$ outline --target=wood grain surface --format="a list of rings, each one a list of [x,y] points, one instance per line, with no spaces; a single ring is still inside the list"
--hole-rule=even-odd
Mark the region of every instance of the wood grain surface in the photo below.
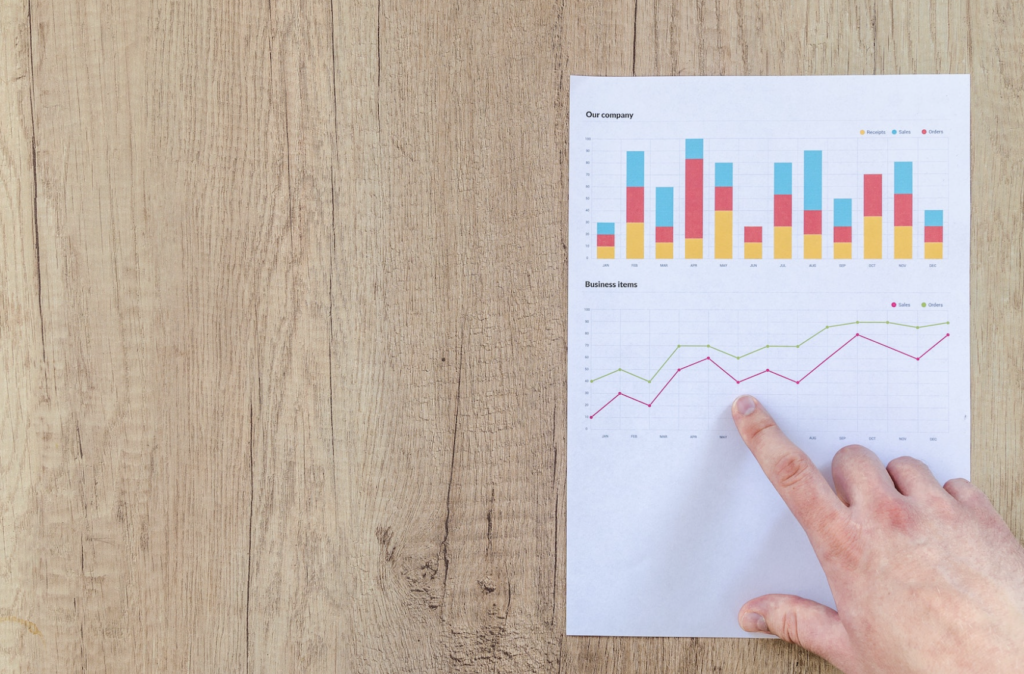
[[[973,127],[973,472],[1018,536],[1024,534],[1023,374],[1024,362],[1024,7],[1008,0],[814,1],[406,2],[179,0],[0,0],[0,672],[832,672],[830,665],[791,646],[764,641],[564,637],[567,139],[569,75],[971,73]]]

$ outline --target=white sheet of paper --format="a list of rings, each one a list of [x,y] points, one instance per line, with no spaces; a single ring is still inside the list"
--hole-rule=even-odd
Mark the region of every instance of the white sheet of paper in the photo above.
[[[830,458],[844,444],[863,443],[887,461],[907,453],[923,459],[941,482],[970,471],[969,243],[970,239],[969,76],[572,78],[570,113],[567,574],[567,633],[571,635],[688,636],[743,637],[735,616],[744,601],[765,593],[794,593],[834,606],[828,584],[807,539],[734,430],[728,406],[741,392],[756,395],[831,481]]]

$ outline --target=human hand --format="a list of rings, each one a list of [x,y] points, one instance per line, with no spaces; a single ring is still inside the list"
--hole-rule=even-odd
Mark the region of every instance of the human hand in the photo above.
[[[744,631],[770,633],[822,656],[848,674],[880,673],[935,674],[974,672],[989,674],[1024,671],[1024,550],[982,492],[965,479],[953,479],[941,487],[924,463],[908,457],[897,458],[886,467],[872,451],[858,445],[843,447],[833,459],[834,492],[812,461],[782,433],[766,410],[752,397],[742,396],[733,403],[732,412],[739,433],[808,536],[828,580],[838,611],[793,595],[767,595],[750,600],[740,609],[739,622]]]

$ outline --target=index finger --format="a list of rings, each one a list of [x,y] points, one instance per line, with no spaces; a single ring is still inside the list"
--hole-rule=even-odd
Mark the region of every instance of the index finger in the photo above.
[[[833,491],[824,477],[807,455],[784,434],[761,404],[751,396],[741,396],[734,401],[732,408],[734,421],[741,436],[771,482],[808,535],[813,546],[827,539],[828,533],[839,520],[847,516],[848,510]]]

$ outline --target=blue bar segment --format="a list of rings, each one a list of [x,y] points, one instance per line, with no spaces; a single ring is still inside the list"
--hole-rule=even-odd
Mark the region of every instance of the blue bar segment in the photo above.
[[[811,211],[822,211],[822,151],[804,151],[804,210]]]
[[[715,187],[733,187],[733,163],[715,163]]]
[[[894,185],[894,194],[912,194],[912,162],[894,162],[894,169],[895,176]]]
[[[779,195],[792,195],[792,163],[774,163],[774,194]]]
[[[597,225],[597,235],[614,235],[615,231],[615,223],[611,222],[598,222]]]
[[[924,210],[925,226],[928,227],[943,227],[943,210]]]
[[[834,199],[834,227],[852,227],[852,199]]]
[[[674,187],[656,187],[656,227],[672,227],[673,223]]]
[[[685,139],[685,159],[703,159],[703,139]]]
[[[627,151],[627,187],[644,187],[644,151]]]

